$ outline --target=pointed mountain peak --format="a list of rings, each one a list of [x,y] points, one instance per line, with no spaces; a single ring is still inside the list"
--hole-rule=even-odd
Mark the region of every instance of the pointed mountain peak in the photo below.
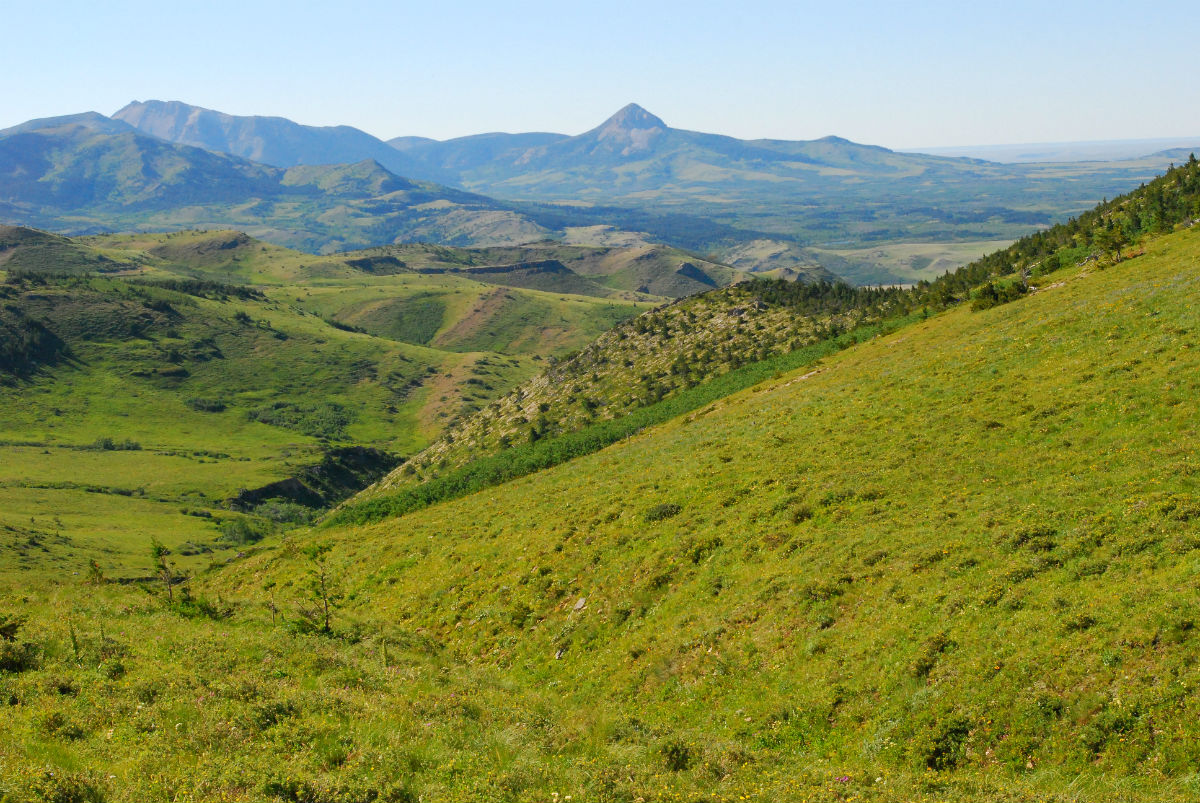
[[[624,157],[639,153],[653,150],[658,142],[669,130],[663,121],[636,104],[631,103],[623,108],[598,127],[580,136],[577,140],[594,143],[603,149]]]
[[[630,103],[618,111],[602,124],[600,128],[604,130],[623,130],[627,131],[637,129],[667,128],[665,122],[635,103]]]

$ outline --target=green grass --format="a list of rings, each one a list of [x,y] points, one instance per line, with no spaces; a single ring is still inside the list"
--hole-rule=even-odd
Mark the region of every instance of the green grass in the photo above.
[[[59,276],[70,266],[0,287],[18,341],[30,320],[54,333],[65,344],[55,363],[31,364],[28,371],[0,376],[0,525],[15,527],[13,538],[40,541],[21,555],[19,573],[37,569],[67,577],[96,559],[111,576],[144,575],[143,557],[152,534],[176,551],[182,566],[195,570],[235,553],[222,538],[222,527],[241,517],[226,506],[240,492],[292,477],[320,462],[327,446],[353,443],[404,455],[419,451],[452,418],[473,413],[538,369],[538,358],[577,346],[644,304],[514,290],[506,291],[542,312],[540,319],[509,316],[503,346],[512,354],[471,353],[404,342],[401,331],[360,332],[330,324],[368,302],[381,301],[394,311],[425,298],[452,299],[436,328],[453,327],[474,303],[497,289],[456,276],[373,276],[351,269],[343,258],[323,260],[261,243],[235,232],[113,235],[76,241],[15,228],[16,255],[31,259],[48,249],[50,263],[62,266],[62,249],[134,271],[125,277]],[[102,440],[137,443],[138,452],[89,449]],[[262,530],[276,526],[260,519],[253,526]]]
[[[37,666],[0,674],[0,696],[15,699],[0,743],[0,786],[14,799],[34,798],[32,789],[87,785],[111,799],[512,800],[808,800],[1185,801],[1197,796],[1196,602],[1188,593],[1200,569],[1195,399],[1200,388],[1200,236],[1192,229],[1149,242],[1143,257],[1051,273],[1031,296],[976,313],[967,304],[823,358],[817,374],[798,367],[554,468],[376,524],[293,534],[192,583],[216,619],[164,602],[161,588],[11,583],[0,608],[31,617],[17,638],[36,644]],[[297,624],[312,601],[318,544],[334,601],[333,638],[307,634]]]
[[[686,389],[663,401],[635,409],[621,417],[605,420],[566,434],[514,446],[495,454],[484,456],[413,486],[389,493],[384,487],[374,489],[364,498],[338,510],[328,521],[332,524],[362,524],[408,513],[435,503],[456,498],[530,474],[594,452],[635,434],[648,427],[660,424],[717,401],[783,372],[813,365],[823,357],[911,322],[914,318],[891,320],[881,324],[863,326],[846,335],[821,341],[813,345],[773,356],[721,375],[701,385]]]

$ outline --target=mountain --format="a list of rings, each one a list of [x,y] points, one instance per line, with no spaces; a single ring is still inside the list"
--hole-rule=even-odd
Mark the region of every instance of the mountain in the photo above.
[[[505,197],[532,200],[597,198],[612,199],[650,192],[660,199],[683,197],[706,186],[769,185],[782,181],[801,182],[821,180],[833,170],[850,171],[858,177],[902,176],[917,174],[936,167],[964,168],[970,161],[900,154],[834,137],[808,142],[789,142],[773,140],[742,141],[729,137],[670,128],[663,120],[632,102],[595,128],[577,136],[538,134],[468,137],[441,142],[394,140],[406,148],[404,152],[422,161],[430,169],[453,171],[459,185]]]
[[[536,241],[546,236],[548,230],[505,205],[477,195],[434,184],[401,178],[370,159],[347,165],[332,164],[273,167],[224,153],[167,142],[123,123],[91,114],[34,121],[0,132],[0,221],[76,233],[130,228],[239,227],[273,242],[312,251],[333,251],[397,241],[424,239],[464,245]]]
[[[91,207],[149,209],[208,201],[229,203],[271,191],[277,182],[277,171],[247,161],[195,148],[183,148],[143,135],[127,125],[89,113],[34,121],[0,132],[0,202],[71,213]]]
[[[153,101],[128,105],[118,116],[164,138],[283,165],[361,161],[366,157],[410,179],[430,180],[503,199],[506,210],[551,231],[608,225],[645,233],[649,239],[707,254],[712,259],[782,276],[808,276],[816,263],[866,284],[910,283],[915,278],[933,278],[947,262],[952,264],[1084,210],[1103,197],[1115,196],[1167,166],[1163,155],[1130,162],[1068,165],[1005,165],[978,160],[896,152],[832,136],[810,141],[748,140],[678,129],[636,104],[627,105],[595,128],[575,136],[551,133],[483,134],[440,142],[410,135],[385,144],[351,128],[311,128],[278,118],[234,117],[181,103]],[[509,216],[492,225],[421,225],[404,235],[468,245],[530,235]],[[342,239],[330,238],[329,248],[347,248],[370,244],[354,234]],[[905,246],[898,261],[894,249],[875,256],[873,245]],[[252,228],[249,218],[223,219],[221,224]],[[260,225],[255,232],[270,237],[270,228]],[[761,265],[747,254],[764,253]],[[293,238],[288,244],[313,247]]]
[[[1189,151],[1200,147],[1200,136],[1187,138],[1114,140],[1106,141],[1089,141],[941,147],[917,149],[912,151],[937,155],[975,158],[1004,163],[1027,162],[1055,162],[1110,161],[1142,158],[1148,155],[1159,156],[1166,150],[1185,150],[1184,159]]]
[[[0,131],[0,137],[39,131],[76,127],[99,133],[119,134],[127,132],[131,129],[128,125],[93,111],[70,115],[34,119]]]
[[[1166,149],[1152,154],[1153,157],[1173,159],[1176,163],[1183,163],[1200,151],[1200,146],[1186,146]]]
[[[705,256],[652,242],[650,235],[623,231],[619,249],[600,244],[617,236],[610,227],[572,227],[574,219],[560,209],[520,208],[464,191],[396,176],[372,159],[355,163],[272,167],[229,154],[163,141],[119,121],[93,113],[28,122],[0,133],[0,220],[76,233],[135,228],[236,227],[270,242],[309,251],[327,253],[399,242],[424,241],[456,246],[489,246],[539,242],[556,235],[579,246],[569,258],[571,268],[607,290],[674,298],[736,281],[742,273]],[[536,252],[487,263],[483,267],[552,259],[543,247]],[[830,275],[810,260],[797,276],[806,279]],[[654,215],[641,215],[630,222],[654,222]],[[557,286],[583,288],[568,278]],[[545,285],[548,276],[527,280]]]
[[[347,126],[319,127],[301,125],[285,118],[258,116],[235,116],[175,101],[150,100],[144,102],[134,101],[112,115],[113,119],[127,123],[143,132],[167,141],[235,155],[256,162],[279,167],[352,163],[373,160],[392,173],[405,176],[414,175],[416,163],[388,144],[358,129]]]
[[[413,169],[419,174],[430,172],[441,175],[456,176],[462,171],[482,168],[514,152],[519,152],[567,139],[566,135],[547,133],[526,133],[522,134],[488,133],[455,139],[453,148],[439,141],[420,137],[398,137],[388,141],[389,145],[412,157],[421,165]]]
[[[1101,199],[1118,195],[1164,169],[1170,160],[1166,154],[1129,161],[1069,164],[1001,164],[974,159],[898,152],[833,136],[811,141],[749,140],[674,128],[642,107],[630,103],[597,127],[576,136],[489,134],[485,150],[471,137],[438,142],[408,138],[393,140],[446,182],[495,197],[516,200],[525,213],[570,218],[568,225],[582,227],[605,223],[645,232],[657,240],[703,252],[753,270],[800,270],[816,261],[863,284],[911,283],[915,278],[934,279],[947,259],[958,265],[991,248],[1085,211]],[[876,259],[872,247],[905,245],[919,267],[897,266],[890,252]],[[747,258],[747,243],[766,256],[761,264]],[[801,249],[820,247],[819,255]],[[649,219],[631,221],[640,212]]]

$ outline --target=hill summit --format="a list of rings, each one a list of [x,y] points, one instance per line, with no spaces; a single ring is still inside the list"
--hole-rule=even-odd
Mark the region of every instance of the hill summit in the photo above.
[[[652,150],[654,144],[668,129],[662,120],[634,103],[630,103],[617,112],[600,126],[582,135],[580,139],[592,140],[625,156],[639,152]]]

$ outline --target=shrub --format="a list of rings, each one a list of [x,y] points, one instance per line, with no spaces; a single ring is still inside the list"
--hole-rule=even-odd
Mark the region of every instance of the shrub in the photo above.
[[[693,759],[693,752],[691,748],[676,739],[663,744],[659,751],[667,768],[674,773],[686,770],[691,766]]]
[[[304,405],[287,402],[276,402],[270,405],[249,411],[247,415],[250,420],[299,432],[313,437],[331,439],[344,438],[346,434],[345,429],[352,417],[349,411],[341,405],[333,402],[321,402]]]
[[[191,398],[185,401],[186,406],[193,410],[201,412],[221,412],[227,409],[225,402],[219,399]]]
[[[965,755],[964,747],[971,729],[971,723],[965,716],[953,715],[939,722],[925,738],[918,741],[918,750],[925,766],[929,769],[938,771],[954,769]]]
[[[55,711],[42,716],[38,722],[39,729],[46,735],[73,741],[82,739],[86,734],[82,727],[62,713]]]
[[[23,617],[4,613],[0,613],[0,640],[7,641],[14,641],[18,633],[27,620]]]
[[[299,504],[281,499],[270,499],[256,506],[253,510],[254,515],[282,524],[291,524],[304,525],[311,524],[315,517],[315,513],[312,509]]]
[[[97,439],[89,448],[102,451],[138,451],[142,449],[141,445],[137,442],[127,439],[123,441],[117,441],[110,437],[105,436]]]
[[[96,782],[88,774],[71,772],[61,769],[44,772],[31,786],[36,799],[50,803],[103,803],[104,797]]]
[[[17,636],[26,621],[24,617],[4,613],[0,613],[0,672],[7,672],[16,673],[36,668],[38,663],[39,651],[35,644],[29,643],[21,643],[17,642]]]
[[[932,670],[943,653],[953,648],[954,644],[949,638],[945,631],[939,631],[925,641],[911,666],[912,673],[917,677],[926,677]]]
[[[3,641],[0,645],[0,672],[6,672],[17,673],[36,668],[38,664],[39,651],[34,644]]]
[[[221,535],[219,540],[232,545],[247,545],[255,543],[262,539],[266,534],[263,528],[256,524],[253,520],[243,517],[223,521],[220,526]]]
[[[648,523],[660,521],[671,518],[682,512],[682,507],[674,503],[662,503],[649,508],[644,514],[644,520]]]
[[[972,309],[978,311],[987,309],[1013,301],[1028,293],[1028,286],[1023,282],[1011,282],[1007,283],[987,282],[977,292],[972,303]]]

